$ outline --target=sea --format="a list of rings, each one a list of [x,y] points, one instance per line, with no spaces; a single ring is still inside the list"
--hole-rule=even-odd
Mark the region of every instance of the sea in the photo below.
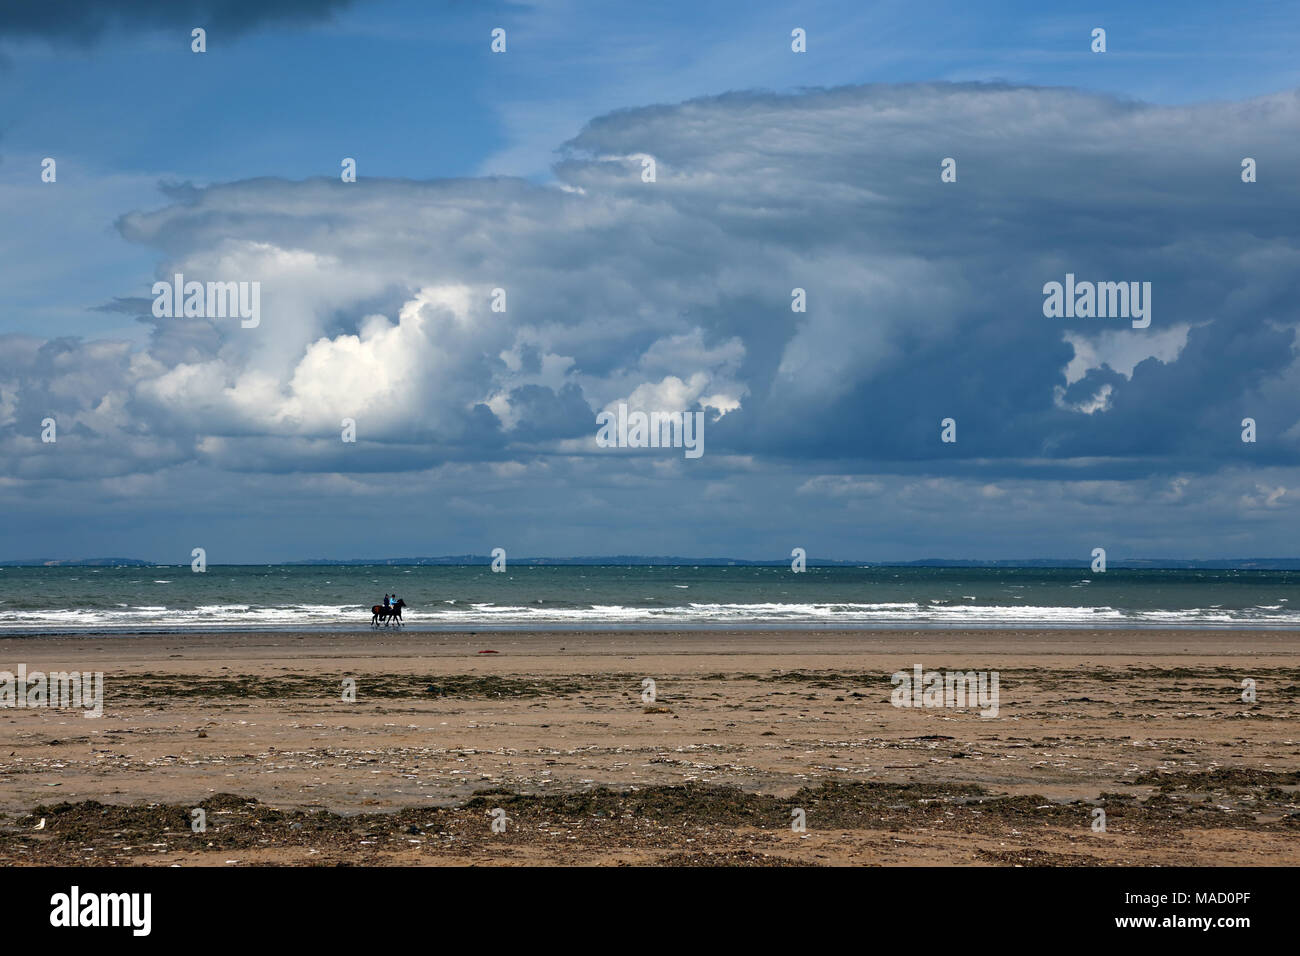
[[[0,634],[153,633],[200,631],[350,631],[371,627],[371,606],[390,593],[405,599],[404,627],[417,630],[722,629],[1068,628],[1300,628],[1300,571],[1110,569],[1104,572],[1064,568],[810,567],[798,574],[786,566],[577,566],[517,565],[497,573],[486,564],[469,566],[334,565],[210,566],[202,573],[188,566],[66,567],[0,566]]]

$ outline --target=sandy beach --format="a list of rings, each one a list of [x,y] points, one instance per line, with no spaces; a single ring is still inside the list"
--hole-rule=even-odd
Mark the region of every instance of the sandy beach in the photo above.
[[[1067,631],[416,633],[386,629],[353,633],[245,633],[0,639],[0,670],[104,672],[104,716],[89,720],[76,710],[0,708],[0,862],[8,864],[287,865],[636,864],[713,865],[1294,865],[1300,861],[1300,657],[1295,633],[1235,631]],[[998,716],[982,717],[978,707],[895,707],[890,675],[918,665],[929,670],[998,672]],[[1256,701],[1242,700],[1244,679],[1256,681]],[[644,679],[654,680],[654,700],[643,699]]]

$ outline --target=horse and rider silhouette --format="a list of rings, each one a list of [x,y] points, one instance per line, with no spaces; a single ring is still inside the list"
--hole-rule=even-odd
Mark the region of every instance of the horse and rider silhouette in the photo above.
[[[378,626],[382,623],[386,626],[394,621],[400,626],[402,625],[402,609],[406,606],[403,598],[390,598],[386,594],[384,603],[372,605],[372,626]]]

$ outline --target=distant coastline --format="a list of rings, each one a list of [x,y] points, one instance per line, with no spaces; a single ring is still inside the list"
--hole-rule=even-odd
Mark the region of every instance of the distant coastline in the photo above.
[[[789,559],[749,559],[709,557],[623,555],[599,556],[510,558],[510,564],[516,566],[579,566],[602,567],[640,566],[699,567],[780,567],[789,565]],[[1069,569],[1089,567],[1090,557],[1079,558],[1003,559],[986,560],[933,558],[904,561],[839,560],[806,558],[807,567],[940,568]],[[1300,557],[1289,558],[1193,559],[1154,558],[1109,558],[1108,567],[1135,570],[1254,570],[1267,571],[1300,570]],[[434,557],[361,558],[351,559],[312,559],[272,562],[219,562],[213,566],[253,567],[266,566],[297,567],[326,566],[367,567],[404,566],[476,566],[492,563],[491,555],[464,554]],[[47,558],[0,560],[0,567],[186,567],[189,562],[162,562],[122,557],[62,559]]]

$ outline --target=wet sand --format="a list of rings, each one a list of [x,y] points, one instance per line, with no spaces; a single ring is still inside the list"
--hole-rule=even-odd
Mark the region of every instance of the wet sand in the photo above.
[[[436,634],[383,630],[341,634],[211,634],[0,638],[0,669],[104,671],[104,715],[90,720],[71,710],[0,708],[0,863],[259,864],[1080,865],[1296,865],[1300,858],[1300,636],[1292,632],[1164,631],[633,632]],[[978,707],[892,707],[890,675],[917,665],[929,670],[997,671],[1001,690],[997,717],[981,717]],[[1257,700],[1241,699],[1245,678],[1256,681]],[[654,702],[642,700],[645,677],[655,681]],[[355,681],[356,701],[343,699],[347,680]],[[193,831],[197,808],[207,829]]]

